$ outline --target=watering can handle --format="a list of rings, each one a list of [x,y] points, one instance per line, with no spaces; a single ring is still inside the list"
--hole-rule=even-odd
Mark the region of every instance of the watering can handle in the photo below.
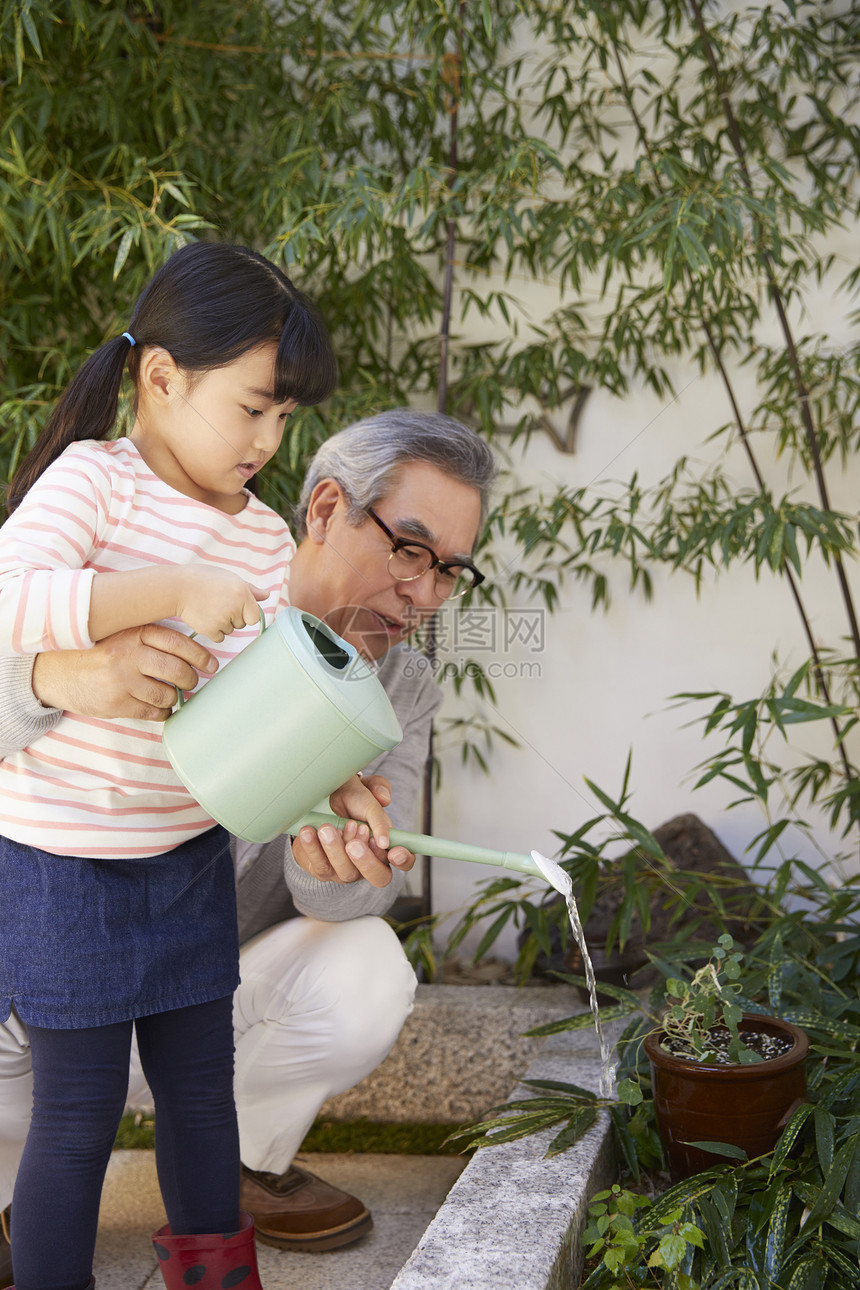
[[[500,866],[531,876],[540,877],[544,876],[531,856],[505,851],[495,850],[392,828],[389,833],[391,846],[403,845],[416,854],[430,854],[438,857]],[[318,829],[327,823],[342,829],[347,820],[326,813],[313,811],[308,813],[286,831],[294,835],[306,824]]]
[[[259,627],[260,635],[265,630],[267,625],[263,608],[258,606],[259,618]],[[182,708],[186,701],[183,692],[179,687],[175,687],[177,699],[177,710]],[[198,633],[192,632],[189,639],[194,639]]]

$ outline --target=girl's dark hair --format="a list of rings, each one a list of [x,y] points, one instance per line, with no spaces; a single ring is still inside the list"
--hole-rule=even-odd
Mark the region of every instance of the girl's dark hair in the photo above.
[[[261,344],[276,342],[274,402],[294,401],[303,407],[319,403],[333,391],[337,378],[337,365],[325,325],[314,306],[273,263],[246,247],[213,243],[193,243],[174,253],[141,293],[127,325],[135,346],[125,336],[109,340],[90,356],[63,392],[48,422],[14,476],[8,492],[7,506],[10,513],[20,504],[30,487],[67,446],[78,440],[110,438],[117,417],[119,394],[126,364],[136,386],[142,350],[147,344],[166,348],[179,368],[191,376],[227,365]]]

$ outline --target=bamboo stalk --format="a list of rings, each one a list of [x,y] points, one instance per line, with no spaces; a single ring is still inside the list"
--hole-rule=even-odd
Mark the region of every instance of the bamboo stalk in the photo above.
[[[732,411],[732,415],[754,477],[759,488],[764,492],[766,487],[730,378],[708,318],[702,313],[700,320],[709,348]],[[783,556],[780,572],[786,579],[810,649],[815,677],[821,693],[828,706],[832,703],[829,687],[808,614],[792,571]],[[667,191],[654,160],[652,148],[643,123],[634,103],[632,93],[617,43],[612,40],[613,51],[626,104],[643,148],[651,163],[656,185],[663,192]],[[846,779],[851,780],[854,774],[844,746],[843,733],[836,716],[829,718]]]
[[[437,411],[444,414],[447,410],[450,328],[456,243],[456,222],[450,213],[447,224],[446,259],[443,290],[442,316],[440,323]],[[457,51],[446,56],[447,82],[450,86],[449,125],[449,159],[447,185],[450,191],[456,176],[458,165],[458,124],[460,77],[462,62],[462,47],[459,31],[466,9],[466,0],[461,0],[457,13]],[[433,834],[433,796],[434,732],[431,724],[427,758],[425,763],[423,781],[423,832],[426,837]],[[429,853],[422,856],[422,913],[429,917],[432,912],[432,862]],[[432,669],[436,656],[436,624],[434,615],[429,624],[426,643],[426,653]]]

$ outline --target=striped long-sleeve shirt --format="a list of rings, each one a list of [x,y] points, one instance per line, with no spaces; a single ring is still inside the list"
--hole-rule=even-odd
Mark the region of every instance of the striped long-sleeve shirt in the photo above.
[[[282,519],[252,495],[240,514],[231,515],[181,494],[159,479],[147,466],[130,440],[124,438],[107,443],[90,441],[74,444],[44,473],[0,531],[0,653],[35,653],[53,649],[85,649],[92,646],[87,629],[92,581],[96,573],[126,571],[153,564],[209,563],[232,570],[248,582],[271,591],[263,606],[268,622],[288,603],[288,574],[296,544]],[[131,859],[161,853],[206,830],[213,822],[176,777],[163,750],[160,723],[131,720],[104,720],[65,713],[56,727],[0,764],[0,832],[13,839],[56,854]],[[200,638],[222,666],[255,637],[257,628],[234,632],[218,645]],[[178,620],[165,620],[171,627],[188,631]]]

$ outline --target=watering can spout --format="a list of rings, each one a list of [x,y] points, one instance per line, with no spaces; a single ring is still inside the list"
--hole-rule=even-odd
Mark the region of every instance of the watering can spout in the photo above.
[[[499,866],[528,876],[543,878],[565,896],[572,893],[570,876],[555,862],[534,851],[529,855],[477,846],[391,828],[390,841],[391,846],[404,846],[414,853],[432,855],[437,857]],[[319,828],[328,823],[341,830],[347,821],[326,812],[311,811],[290,827],[288,832],[295,834],[305,825]]]

